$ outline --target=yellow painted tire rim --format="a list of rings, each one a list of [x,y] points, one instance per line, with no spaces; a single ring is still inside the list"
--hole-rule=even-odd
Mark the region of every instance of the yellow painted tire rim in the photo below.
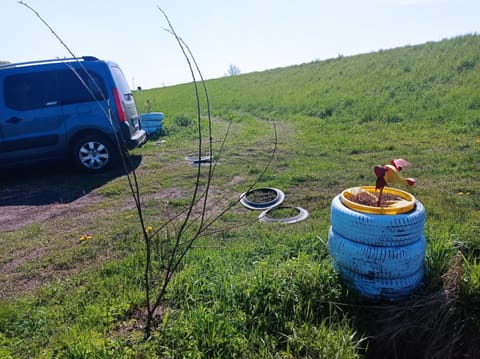
[[[392,215],[410,212],[414,209],[416,200],[414,196],[407,192],[402,190],[390,187],[385,187],[383,191],[384,194],[389,194],[397,196],[402,199],[386,207],[377,207],[359,204],[351,200],[353,196],[352,192],[359,188],[367,191],[371,193],[376,193],[375,186],[362,186],[347,189],[342,192],[340,198],[341,202],[346,206],[351,209],[361,212],[375,214],[379,214]]]

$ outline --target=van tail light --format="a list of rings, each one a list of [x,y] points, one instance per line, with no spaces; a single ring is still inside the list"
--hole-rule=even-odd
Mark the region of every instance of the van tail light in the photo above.
[[[113,92],[114,98],[115,103],[118,114],[119,120],[122,122],[126,122],[127,118],[126,117],[125,111],[122,104],[119,93],[117,88],[113,88]]]

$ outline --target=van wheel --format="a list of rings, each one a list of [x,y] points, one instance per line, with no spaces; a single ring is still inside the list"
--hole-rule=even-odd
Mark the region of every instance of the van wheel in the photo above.
[[[115,154],[116,152],[113,145],[109,140],[102,136],[94,134],[83,136],[77,140],[75,142],[73,146],[73,159],[76,166],[81,170],[86,172],[95,173],[101,172],[109,168],[115,160]]]

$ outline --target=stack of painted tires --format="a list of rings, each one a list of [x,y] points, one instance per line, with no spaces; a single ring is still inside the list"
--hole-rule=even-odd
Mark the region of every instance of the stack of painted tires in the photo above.
[[[358,293],[367,298],[377,300],[385,299],[392,300],[400,300],[406,298],[423,283],[426,242],[424,235],[425,208],[419,201],[415,201],[414,209],[407,213],[389,215],[365,213],[351,209],[344,205],[338,195],[333,199],[331,207],[331,225],[328,236],[328,246],[335,266],[344,280],[352,286]]]

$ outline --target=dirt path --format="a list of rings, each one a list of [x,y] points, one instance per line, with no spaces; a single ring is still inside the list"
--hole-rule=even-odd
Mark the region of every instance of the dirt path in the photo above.
[[[20,238],[12,236],[12,232],[21,231],[29,225],[50,223],[56,227],[62,227],[57,224],[68,218],[80,218],[88,220],[85,216],[94,217],[96,213],[90,213],[86,210],[89,206],[102,201],[103,196],[97,194],[93,190],[116,178],[119,174],[104,174],[92,176],[87,176],[62,167],[55,168],[35,168],[3,173],[0,179],[0,299],[16,292],[24,292],[37,287],[46,280],[65,275],[62,271],[38,270],[33,274],[25,275],[20,268],[26,265],[40,261],[43,257],[59,251],[72,244],[67,242],[62,236],[57,240],[38,246],[27,241],[36,242],[35,238]]]
[[[45,184],[36,186],[30,185],[18,185],[14,187],[0,191],[0,233],[17,230],[22,228],[29,224],[36,223],[41,223],[59,216],[67,216],[80,208],[97,199],[95,195],[91,193],[80,196],[71,189],[59,186]]]
[[[134,201],[129,194],[129,190],[125,187],[125,195],[120,196],[114,205],[104,206],[102,202],[112,200],[96,191],[109,181],[123,181],[122,174],[106,174],[89,176],[62,169],[51,169],[13,173],[0,179],[0,300],[23,293],[30,292],[49,281],[63,278],[96,263],[86,263],[90,260],[81,258],[66,266],[61,266],[57,263],[65,254],[68,258],[70,252],[80,245],[76,232],[103,222],[109,222],[109,218],[117,213],[135,209]],[[145,201],[161,202],[189,195],[176,188],[165,188],[141,197]],[[214,208],[214,201],[225,201],[224,206],[228,206],[228,201],[224,198],[225,190],[243,181],[244,177],[234,177],[222,189],[212,185],[208,208]],[[100,257],[107,255],[100,249],[95,254]],[[44,233],[37,234],[37,228],[31,225],[40,224],[39,230]],[[44,231],[55,233],[50,239]],[[70,227],[66,228],[65,223],[69,223]],[[233,193],[231,198],[237,198]]]

